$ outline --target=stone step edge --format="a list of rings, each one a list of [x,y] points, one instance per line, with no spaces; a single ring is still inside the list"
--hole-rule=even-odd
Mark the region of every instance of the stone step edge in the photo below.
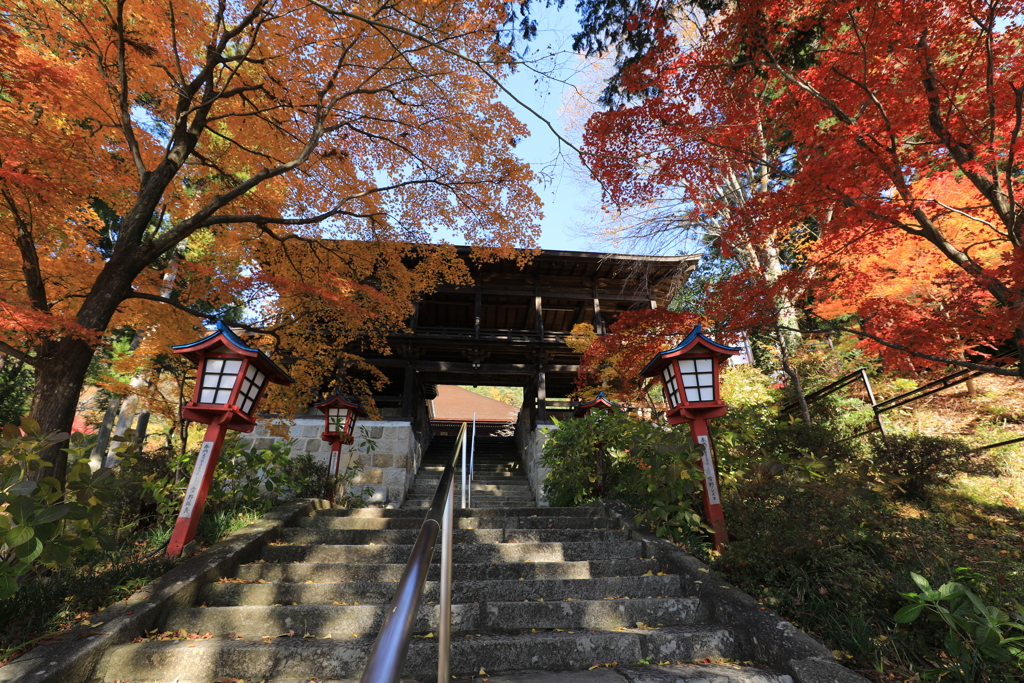
[[[100,676],[111,670],[111,675],[102,679],[110,683],[115,680],[121,683],[140,679],[132,677],[120,657],[142,661],[154,661],[163,656],[165,666],[176,666],[169,657],[186,657],[191,662],[215,656],[221,667],[234,656],[252,660],[254,654],[273,652],[282,661],[298,660],[310,648],[318,660],[348,662],[363,660],[375,640],[371,637],[303,638],[295,634],[290,637],[263,638],[259,637],[228,638],[219,636],[208,639],[134,643],[111,653],[104,660],[99,671]],[[581,646],[575,654],[574,671],[583,671],[596,665],[601,668],[609,663],[603,655],[612,655],[627,660],[653,656],[665,637],[687,640],[696,637],[692,647],[703,651],[698,655],[702,660],[711,653],[705,648],[720,646],[727,650],[737,647],[737,635],[730,628],[718,626],[689,626],[650,630],[634,629],[596,630],[582,629],[571,634],[550,629],[530,633],[523,631],[518,634],[478,634],[491,649],[550,652],[546,659],[554,659],[573,642],[593,642],[595,635],[600,642],[596,653],[591,646]],[[424,669],[435,667],[437,639],[413,638],[406,666]],[[471,635],[453,639],[453,663],[461,658],[459,651],[481,642]],[[178,676],[180,683],[205,683],[213,671],[206,671],[197,677]],[[475,663],[472,672],[455,670],[460,676],[477,672]],[[591,652],[594,659],[583,659]]]
[[[453,582],[454,591],[453,604],[482,601],[462,598],[469,594],[490,592],[507,598],[510,592],[529,595],[548,594],[542,601],[559,602],[603,599],[613,592],[624,593],[628,599],[682,597],[677,576],[661,573],[656,575],[652,572],[645,574],[580,579],[566,578],[476,579]],[[221,594],[234,598],[231,593],[244,593],[252,586],[254,591],[277,591],[281,594],[319,593],[326,596],[347,594],[351,600],[368,595],[361,604],[374,604],[366,600],[372,600],[375,593],[390,602],[399,581],[301,581],[240,580],[236,579],[209,583],[202,589],[198,600],[209,601]],[[438,580],[427,580],[424,586],[424,601],[436,601],[440,585]],[[309,601],[314,597],[305,596],[301,605],[324,605],[333,603]],[[553,597],[555,590],[577,595],[577,597]],[[657,593],[665,591],[676,593],[671,595],[642,595],[649,592]],[[600,595],[583,598],[578,595],[592,591]],[[210,606],[240,606],[238,602]],[[504,600],[509,603],[520,600]],[[530,601],[539,601],[535,596]]]

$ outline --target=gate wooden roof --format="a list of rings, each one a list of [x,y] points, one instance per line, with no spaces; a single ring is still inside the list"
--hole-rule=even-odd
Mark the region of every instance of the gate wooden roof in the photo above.
[[[573,391],[579,356],[565,345],[565,337],[576,323],[589,323],[602,335],[624,310],[667,306],[698,261],[698,256],[652,257],[564,251],[541,251],[523,266],[510,259],[480,264],[471,258],[470,248],[458,249],[474,274],[475,283],[467,286],[444,286],[418,303],[416,315],[409,321],[410,333],[390,336],[393,356],[366,359],[393,379],[385,394],[375,397],[381,408],[399,403],[406,415],[411,399],[413,381],[423,386],[434,384],[470,384],[529,387],[540,382],[540,393],[550,397],[566,397]]]

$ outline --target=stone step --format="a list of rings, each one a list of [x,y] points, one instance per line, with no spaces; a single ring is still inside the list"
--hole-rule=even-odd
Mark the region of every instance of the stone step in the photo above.
[[[521,504],[520,500],[500,499],[492,501],[478,501],[474,499],[473,502],[474,508],[481,509],[499,509],[503,510],[516,505]],[[422,499],[403,502],[403,508],[410,510],[415,510],[422,514],[430,507],[431,500]],[[528,502],[533,502],[531,498]]]
[[[456,544],[476,544],[554,542],[617,542],[629,540],[629,532],[624,530],[566,529],[485,529],[469,530],[455,529],[452,541]],[[380,530],[357,529],[341,530],[286,528],[281,531],[281,539],[284,543],[302,545],[354,545],[383,544],[409,545],[414,544],[420,529]]]
[[[216,637],[206,640],[149,641],[121,646],[106,652],[97,669],[97,678],[108,683],[164,680],[182,683],[205,683],[218,678],[293,680],[359,678],[365,665],[374,638],[332,633],[332,638],[303,638],[296,632],[295,636],[263,639],[247,635],[243,638]],[[727,628],[711,626],[682,626],[657,629],[624,629],[620,631],[553,632],[474,636],[453,638],[451,654],[451,674],[470,677],[486,666],[488,673],[545,669],[551,671],[586,670],[595,665],[669,660],[687,662],[708,659],[732,658],[738,653],[735,635]],[[406,678],[432,680],[436,677],[437,638],[413,638],[405,664]]]
[[[457,563],[477,563],[541,561],[549,562],[620,558],[640,558],[643,552],[643,544],[637,540],[606,543],[577,542],[477,544],[454,545],[452,553],[453,561]],[[261,559],[267,562],[365,563],[405,563],[410,555],[410,546],[366,546],[344,545],[334,546],[269,544],[261,549]],[[440,562],[440,552],[434,552],[434,563]]]
[[[475,581],[454,580],[452,600],[456,603],[481,603],[498,598],[505,602],[537,601],[585,600],[597,600],[613,596],[633,598],[676,597],[680,595],[679,578],[673,575],[652,575],[605,578],[577,579],[550,579]],[[259,583],[227,581],[208,584],[202,589],[199,602],[207,606],[269,605],[276,604],[330,605],[335,602],[374,604],[386,604],[392,600],[397,588],[396,582]],[[438,599],[439,582],[427,581],[423,601],[435,603]]]
[[[520,491],[509,491],[505,490],[497,491],[489,491],[473,492],[472,497],[473,501],[481,501],[504,500],[529,503],[533,501],[533,495],[527,488]],[[433,500],[434,492],[419,491],[413,490],[408,493],[407,500],[422,500],[429,501]],[[461,497],[459,492],[456,492],[457,497]]]
[[[617,667],[614,671],[623,683],[794,683],[791,676],[756,667],[719,664],[684,664],[680,663],[661,666],[635,667]],[[491,683],[510,683],[498,677],[491,677]],[[575,683],[571,681],[561,681],[560,683]],[[534,683],[546,683],[538,679]]]
[[[516,507],[502,510],[469,508],[457,508],[454,512],[455,518],[480,517],[541,517],[578,517],[605,518],[596,508],[584,507],[565,508],[553,507]],[[418,511],[410,510],[383,508],[331,508],[315,511],[313,517],[375,517],[382,518],[405,517],[417,517],[422,519],[423,513]]]
[[[619,528],[619,521],[609,518],[595,517],[541,517],[480,517],[458,518],[454,520],[456,529],[542,529],[546,528],[579,529]],[[377,518],[361,517],[308,517],[297,520],[297,528],[324,529],[420,529],[422,525],[422,513],[417,517]]]
[[[532,629],[605,630],[635,627],[638,622],[663,625],[693,624],[705,615],[697,598],[675,597],[671,598],[605,599],[599,600],[457,603],[452,605],[451,620],[453,633],[483,632],[506,633]],[[275,605],[177,608],[169,610],[161,628],[166,631],[221,635],[242,634],[249,636],[277,635],[294,630],[300,637],[309,634],[321,638],[329,634],[372,636],[378,632],[390,607],[387,603],[350,605]],[[422,603],[414,627],[414,633],[437,632],[439,621],[439,605]]]
[[[528,481],[524,479],[522,482],[505,483],[489,483],[476,481],[466,487],[472,491],[514,491],[521,490],[528,493],[531,490]],[[437,490],[438,482],[426,482],[416,481],[412,490],[420,492],[428,492],[432,493]],[[456,481],[456,489],[461,489],[461,483]]]
[[[474,496],[481,495],[494,495],[521,494],[525,496],[532,496],[532,489],[527,485],[508,485],[504,484],[496,485],[475,485],[467,487],[467,491],[471,491]],[[429,497],[432,497],[436,491],[436,486],[423,486],[415,485],[409,490],[409,494],[418,494]],[[455,488],[457,497],[461,495],[461,486],[457,484]]]
[[[500,463],[490,464],[482,464],[476,463],[473,470],[474,475],[478,474],[492,476],[499,473],[509,472],[513,475],[521,474],[526,470],[518,463],[512,463],[504,464]],[[439,477],[445,466],[441,465],[432,465],[428,464],[422,466],[419,474],[429,473]],[[461,468],[459,468],[459,476],[461,480]]]
[[[473,482],[473,490],[482,490],[476,486],[496,486],[503,488],[506,486],[518,487],[523,486],[529,487],[529,479],[523,476],[516,476],[505,479],[483,479],[481,482],[481,477],[476,477]],[[437,485],[441,482],[436,479],[425,481],[417,479],[413,484],[413,488],[428,488],[431,490],[437,490]],[[456,477],[455,484],[456,490],[462,488],[462,478]]]
[[[582,579],[638,576],[659,571],[658,563],[652,559],[591,559],[571,562],[513,562],[491,563],[457,563],[453,565],[453,577],[456,583],[463,581],[484,581],[554,579]],[[304,563],[290,564],[276,564],[260,562],[238,566],[236,577],[243,580],[263,580],[277,582],[323,582],[344,581],[397,582],[401,578],[404,568],[404,560],[400,563],[377,564]],[[428,580],[439,581],[439,566],[435,563],[428,570]]]
[[[513,472],[504,471],[487,473],[475,472],[473,476],[474,480],[500,481],[512,479],[527,479],[526,475],[520,472]],[[435,469],[425,470],[421,468],[420,472],[416,475],[416,479],[431,480],[435,482],[439,481],[440,475],[444,467],[438,467]],[[456,479],[461,481],[461,467],[455,467],[455,473]]]

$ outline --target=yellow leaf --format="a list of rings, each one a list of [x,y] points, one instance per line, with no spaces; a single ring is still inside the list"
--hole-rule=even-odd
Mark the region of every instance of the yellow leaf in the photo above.
[[[432,632],[430,632],[422,637],[426,638],[430,638],[434,637],[434,633]]]
[[[642,575],[643,576],[652,576],[654,575],[652,570],[649,570],[649,571]]]
[[[973,534],[969,533],[967,536],[969,540],[973,540],[977,537]]]
[[[332,634],[328,633],[323,636],[323,639],[330,639],[332,638]]]
[[[478,675],[488,675],[486,671],[482,668],[481,668],[478,673]]]

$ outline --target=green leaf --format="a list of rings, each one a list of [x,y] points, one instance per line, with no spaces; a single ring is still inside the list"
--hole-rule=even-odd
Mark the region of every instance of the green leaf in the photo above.
[[[45,542],[50,540],[56,535],[59,530],[59,525],[52,523],[43,523],[34,525],[34,531],[36,536],[45,543]]]
[[[928,580],[919,574],[911,571],[911,577],[914,582],[922,592],[926,592],[931,590]]]
[[[3,571],[3,568],[0,568],[0,600],[4,600],[12,596],[17,592],[18,586],[17,582],[13,576]],[[10,426],[12,425],[6,425],[5,429]]]
[[[894,619],[897,623],[910,623],[917,619],[921,613],[925,605],[924,604],[906,605],[896,612]]]
[[[10,487],[8,492],[11,494],[25,496],[29,496],[35,492],[38,487],[36,482],[29,480],[23,480]]]
[[[41,430],[37,421],[27,416],[26,416],[21,419],[21,429],[28,435],[33,436],[37,436],[41,435]]]
[[[8,500],[8,504],[7,511],[12,517],[17,524],[24,524],[28,518],[36,508],[34,501],[30,498],[25,496],[11,496]]]
[[[23,543],[15,548],[15,554],[18,559],[25,563],[30,563],[36,559],[42,552],[43,548],[42,542],[37,538],[33,537],[27,542]]]
[[[38,559],[40,563],[50,566],[62,566],[67,565],[70,561],[70,548],[62,543],[53,543],[45,545],[43,552]]]
[[[15,548],[31,540],[35,535],[33,527],[26,525],[19,525],[11,529],[4,534],[4,543],[12,548]]]
[[[31,523],[38,524],[53,522],[64,517],[73,507],[69,504],[58,505],[47,507],[37,511],[31,515]]]

